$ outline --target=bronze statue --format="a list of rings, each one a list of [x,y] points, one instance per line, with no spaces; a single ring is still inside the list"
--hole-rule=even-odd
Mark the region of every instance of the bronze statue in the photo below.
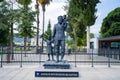
[[[62,61],[64,57],[65,53],[65,31],[68,31],[69,30],[67,26],[67,22],[66,15],[62,16],[59,16],[58,19],[58,23],[54,25],[53,33],[52,36],[54,40],[54,47],[57,61],[56,59],[56,62]],[[60,60],[59,61],[59,56],[61,56]]]

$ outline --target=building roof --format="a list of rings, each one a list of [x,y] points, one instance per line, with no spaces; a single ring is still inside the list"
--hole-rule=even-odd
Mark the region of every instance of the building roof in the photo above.
[[[99,38],[98,40],[120,40],[120,35],[116,36],[115,36],[103,38]]]

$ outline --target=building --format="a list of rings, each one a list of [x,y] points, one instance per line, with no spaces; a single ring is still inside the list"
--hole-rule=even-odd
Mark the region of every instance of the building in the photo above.
[[[97,38],[99,39],[95,38],[90,40],[90,47],[93,52],[94,53],[100,55],[106,56],[106,57],[110,56],[111,58],[120,60],[120,34],[119,36],[115,36],[103,38]]]
[[[103,38],[94,38],[90,40],[90,48],[93,49],[104,49],[102,48],[107,49],[109,49],[107,48],[112,49],[120,49],[120,34],[119,36],[115,36]]]
[[[94,54],[98,55],[98,38],[93,38],[91,39],[90,40],[90,52],[93,52]]]
[[[120,49],[120,34],[119,36],[115,36],[103,38],[99,38],[99,42],[98,45],[99,43],[98,47],[101,49],[104,49],[102,48],[106,49],[110,48],[108,49]]]

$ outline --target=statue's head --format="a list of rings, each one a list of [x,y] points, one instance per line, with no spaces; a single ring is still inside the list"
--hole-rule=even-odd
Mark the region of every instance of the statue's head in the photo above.
[[[58,16],[58,23],[62,24],[63,18],[62,16]]]

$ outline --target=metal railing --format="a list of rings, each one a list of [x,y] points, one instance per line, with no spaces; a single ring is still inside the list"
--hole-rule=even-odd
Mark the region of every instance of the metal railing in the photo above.
[[[91,65],[91,67],[94,67],[96,65],[108,65],[108,67],[111,67],[111,65],[120,65],[120,49],[95,49],[97,50],[93,49],[88,50],[86,49],[81,49],[79,50],[78,50],[75,52],[70,51],[68,53],[66,49],[64,60],[65,59],[66,60],[70,63],[75,65],[75,66],[83,64],[82,65],[88,64],[86,65]],[[9,54],[6,47],[1,47],[0,50],[1,50],[0,53],[0,65],[1,67],[9,65],[19,65],[21,67],[24,65],[29,65],[27,64],[34,65],[40,65],[45,62],[48,58],[45,50],[44,53],[36,53],[35,51],[35,47],[32,47],[25,52],[23,47],[18,47],[14,48],[14,52]],[[13,54],[13,58],[12,60],[12,56]],[[55,54],[54,57],[55,58],[56,58]]]

